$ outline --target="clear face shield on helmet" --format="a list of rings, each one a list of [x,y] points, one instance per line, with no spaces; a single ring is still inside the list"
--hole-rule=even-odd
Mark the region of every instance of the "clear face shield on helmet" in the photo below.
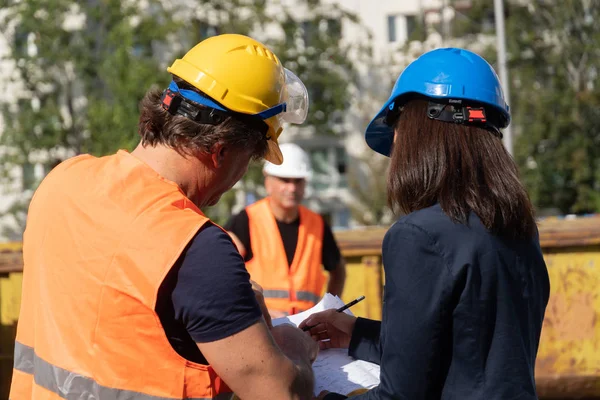
[[[285,85],[281,93],[280,104],[270,108],[258,114],[256,114],[264,120],[272,117],[276,117],[280,123],[302,124],[306,120],[309,106],[309,98],[307,89],[301,80],[292,72],[284,67],[285,75]]]
[[[286,83],[281,102],[286,104],[285,111],[279,114],[279,119],[283,122],[295,124],[302,124],[307,118],[309,103],[308,91],[302,81],[292,72],[285,67],[285,81]]]

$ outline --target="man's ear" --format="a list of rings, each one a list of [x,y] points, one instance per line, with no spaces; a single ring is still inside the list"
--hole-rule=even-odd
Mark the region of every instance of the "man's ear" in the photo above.
[[[211,150],[211,158],[213,165],[214,168],[219,168],[223,165],[225,157],[226,147],[220,142],[216,142],[213,146]]]

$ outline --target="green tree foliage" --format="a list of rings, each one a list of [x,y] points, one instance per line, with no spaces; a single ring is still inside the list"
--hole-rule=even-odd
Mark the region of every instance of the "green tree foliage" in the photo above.
[[[527,7],[512,6],[510,10],[508,45],[509,45],[513,88],[512,95],[515,120],[519,128],[515,154],[521,166],[525,182],[529,188],[533,199],[539,208],[557,207],[562,213],[583,213],[600,211],[600,84],[599,76],[600,58],[600,3],[593,1],[571,0],[537,2]]]
[[[600,82],[598,73],[600,65],[600,25],[596,22],[600,16],[600,3],[592,0],[554,0],[528,2],[514,1],[505,2],[506,37],[508,54],[511,101],[515,139],[515,157],[520,167],[522,177],[538,210],[557,209],[562,213],[600,212]],[[480,33],[494,34],[494,10],[492,1],[478,0],[473,2],[467,13],[457,17],[453,25],[453,33],[458,36],[475,36]],[[482,53],[494,64],[496,58],[495,48],[491,47]]]
[[[19,148],[24,158],[36,151],[58,149],[72,153],[106,154],[117,148],[131,148],[137,141],[135,134],[138,116],[138,102],[149,87],[156,84],[163,85],[169,80],[161,71],[153,51],[153,44],[162,39],[172,26],[172,21],[165,20],[159,1],[147,1],[149,12],[140,12],[136,3],[113,0],[90,0],[83,2],[64,0],[24,0],[12,3],[2,24],[6,37],[13,37],[11,56],[18,70],[16,77],[24,86],[24,92],[12,94],[19,100],[17,108],[5,107],[7,126],[2,136],[2,145]]]
[[[141,12],[138,2],[124,2],[117,0],[90,0],[79,2],[68,0],[21,0],[4,4],[0,32],[9,42],[10,52],[8,57],[15,69],[11,75],[18,90],[6,94],[1,109],[5,126],[0,141],[5,150],[2,156],[2,177],[12,179],[9,171],[41,162],[46,163],[46,173],[58,159],[81,153],[103,155],[120,148],[131,149],[137,141],[138,102],[151,85],[164,85],[169,79],[160,69],[153,48],[176,24],[165,18],[160,1],[146,0],[147,12]],[[29,179],[24,185],[20,199],[7,212],[14,217],[18,233],[31,192],[38,182]]]

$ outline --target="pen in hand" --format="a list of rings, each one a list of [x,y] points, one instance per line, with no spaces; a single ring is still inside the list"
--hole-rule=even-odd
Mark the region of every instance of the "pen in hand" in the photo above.
[[[365,296],[363,295],[337,309],[336,312],[342,312],[356,304],[365,299]],[[302,328],[303,331],[307,331],[313,328],[315,326],[304,326],[306,327]]]
[[[365,299],[365,296],[363,295],[337,309],[336,311],[338,312],[342,312],[361,301]]]

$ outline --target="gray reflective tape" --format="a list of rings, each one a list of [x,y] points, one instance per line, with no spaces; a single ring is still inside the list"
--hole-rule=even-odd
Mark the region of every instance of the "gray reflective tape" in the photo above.
[[[286,299],[289,298],[289,292],[284,290],[265,290],[263,291],[263,295],[266,299],[267,298]]]
[[[33,374],[34,370],[34,350],[30,347],[22,344],[18,342],[15,342],[14,355],[14,362],[13,366],[15,370],[18,370],[25,373]]]
[[[306,291],[301,291],[296,293],[296,298],[301,301],[309,301],[314,303],[318,303],[321,297],[316,295],[313,293]]]
[[[262,295],[266,298],[279,299],[289,299],[289,292],[284,290],[264,290]],[[314,303],[318,303],[321,297],[311,292],[305,291],[296,292],[296,299],[300,301],[309,301]]]
[[[70,400],[175,400],[175,398],[160,397],[132,391],[107,387],[100,385],[91,378],[77,374],[53,365],[35,355],[34,348],[15,342],[15,352],[14,369],[33,375],[36,384],[56,394],[62,398]],[[229,393],[223,393],[211,398],[186,398],[182,400],[230,400],[233,394]]]

